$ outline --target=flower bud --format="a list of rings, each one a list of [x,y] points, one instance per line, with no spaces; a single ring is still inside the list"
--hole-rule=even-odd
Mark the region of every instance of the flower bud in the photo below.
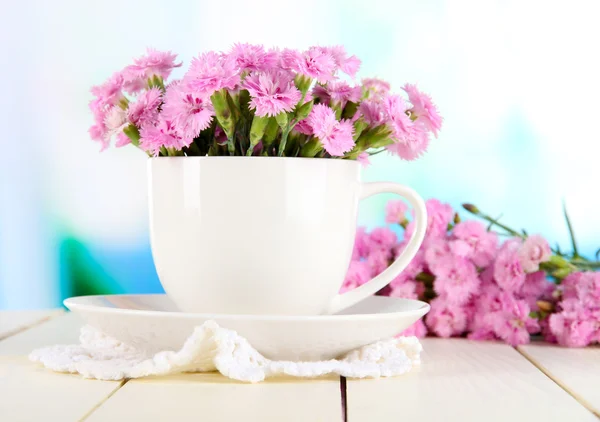
[[[256,145],[260,142],[264,135],[267,126],[271,118],[267,116],[255,116],[253,119],[250,132],[250,147],[248,148],[247,155],[251,156],[253,152]]]
[[[554,309],[554,305],[550,302],[542,300],[537,300],[536,303],[538,307],[541,311],[548,312],[552,312]]]
[[[461,206],[466,210],[470,212],[470,213],[477,214],[480,212],[478,208],[475,205],[467,203],[465,203]]]
[[[459,224],[461,221],[460,217],[458,213],[455,213],[454,216],[453,220],[454,224]]]
[[[306,119],[312,110],[314,104],[314,100],[312,100],[298,107],[297,108],[295,114],[297,122]]]

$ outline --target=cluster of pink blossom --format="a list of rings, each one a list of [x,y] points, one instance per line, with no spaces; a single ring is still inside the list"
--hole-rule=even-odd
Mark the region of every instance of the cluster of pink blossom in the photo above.
[[[531,335],[542,333],[546,339],[567,346],[583,346],[600,341],[600,272],[573,272],[559,285],[547,275],[547,271],[558,266],[568,269],[566,262],[553,254],[546,240],[539,235],[512,237],[500,242],[498,235],[479,221],[471,220],[462,221],[450,205],[431,198],[426,204],[428,216],[426,239],[416,256],[405,270],[379,294],[404,298],[425,300],[431,304],[431,310],[424,321],[419,321],[402,334],[422,337],[428,334],[441,337],[464,336],[476,340],[501,340],[512,345],[528,343]],[[386,211],[386,222],[404,228],[403,237],[399,239],[394,231],[388,227],[379,227],[368,233],[361,227],[357,232],[353,257],[342,291],[350,290],[366,282],[384,270],[403,249],[413,232],[413,222],[409,221],[406,205],[401,201],[389,201]]]
[[[265,49],[262,45],[235,44],[229,52],[206,52],[193,59],[189,68],[182,78],[166,82],[173,70],[181,65],[174,54],[149,49],[145,55],[112,76],[104,84],[91,88],[94,98],[89,105],[95,119],[89,134],[105,148],[115,139],[118,147],[132,143],[153,155],[266,155],[320,157],[342,157],[368,163],[368,155],[385,149],[407,160],[417,159],[427,148],[432,133],[436,137],[443,121],[430,97],[408,83],[404,88],[407,98],[391,93],[389,83],[378,79],[363,79],[361,83],[353,83],[361,63],[356,56],[348,55],[342,46],[327,47],[313,46],[304,51],[285,49]]]

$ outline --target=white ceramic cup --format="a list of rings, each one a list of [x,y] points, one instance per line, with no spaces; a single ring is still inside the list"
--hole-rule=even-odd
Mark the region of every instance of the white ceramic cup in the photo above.
[[[336,159],[255,157],[160,157],[148,159],[150,232],[153,257],[159,278],[167,294],[182,311],[206,313],[279,315],[308,315],[331,314],[353,305],[384,287],[404,269],[417,252],[425,234],[427,217],[424,202],[412,189],[396,183],[360,183],[360,164],[355,161]],[[350,261],[355,237],[359,199],[383,192],[395,193],[405,198],[413,206],[416,222],[414,232],[403,253],[382,273],[360,287],[339,295]]]

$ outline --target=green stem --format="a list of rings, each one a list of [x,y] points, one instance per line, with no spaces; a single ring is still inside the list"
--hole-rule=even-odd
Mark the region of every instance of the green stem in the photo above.
[[[573,258],[580,258],[576,241],[573,228],[566,208],[566,204],[564,200],[563,201],[563,213],[566,220],[567,225],[570,236],[572,246],[573,250]]]
[[[587,261],[579,259],[575,259],[571,260],[571,263],[577,266],[589,268],[600,268],[600,262],[596,261]]]
[[[285,128],[282,132],[282,136],[281,141],[279,147],[278,156],[282,157],[284,153],[286,146],[288,137],[290,130],[290,124],[288,123]]]

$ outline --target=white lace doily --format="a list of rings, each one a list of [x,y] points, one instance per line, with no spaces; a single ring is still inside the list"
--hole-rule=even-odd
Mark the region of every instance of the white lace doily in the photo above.
[[[210,372],[216,370],[230,378],[247,382],[258,382],[270,377],[281,375],[300,377],[314,377],[332,373],[351,378],[384,377],[404,374],[420,363],[421,344],[416,337],[401,337],[378,342],[355,350],[338,360],[309,362],[272,361],[259,354],[246,340],[235,332],[218,326],[214,321],[208,321],[195,329],[179,351],[163,351],[151,357],[145,356],[137,350],[98,331],[90,326],[82,326],[79,345],[58,345],[35,350],[29,356],[32,361],[39,362],[53,371],[69,373],[78,373],[85,377],[103,380],[117,380],[155,375],[164,375],[185,372]]]

